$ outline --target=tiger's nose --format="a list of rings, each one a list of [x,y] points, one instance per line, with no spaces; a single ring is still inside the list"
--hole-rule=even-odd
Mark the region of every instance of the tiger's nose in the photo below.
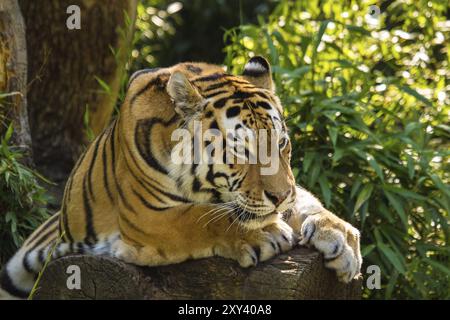
[[[276,206],[280,205],[289,195],[291,191],[289,190],[285,192],[271,192],[264,190],[264,193],[267,198]]]

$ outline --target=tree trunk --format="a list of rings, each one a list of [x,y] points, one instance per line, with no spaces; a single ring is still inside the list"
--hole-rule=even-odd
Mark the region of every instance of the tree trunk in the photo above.
[[[107,125],[116,102],[127,58],[136,12],[137,0],[48,0],[44,1],[28,0],[19,0],[25,20],[28,52],[28,77],[30,82],[28,96],[30,123],[36,166],[46,175],[57,183],[64,183],[74,163],[88,142],[87,130],[84,121],[85,111],[89,110],[89,125],[95,136]],[[69,29],[66,22],[72,16],[72,12],[66,13],[70,5],[76,5],[80,7],[81,29]],[[109,90],[103,90],[96,76],[109,86]]]
[[[14,130],[11,143],[20,148],[25,152],[26,156],[23,161],[28,165],[32,164],[31,143],[30,131],[28,121],[26,92],[27,80],[27,57],[25,35],[25,28],[24,21],[17,0],[2,0],[0,3],[0,97],[0,131],[0,135],[4,134],[9,123],[12,122]]]
[[[190,261],[174,265],[144,268],[127,264],[116,259],[99,256],[76,255],[64,257],[50,262],[40,281],[34,299],[41,299],[283,299],[361,299],[361,280],[354,280],[348,285],[338,282],[334,272],[324,268],[323,259],[319,253],[305,248],[297,248],[266,263],[261,264],[255,268],[243,269],[234,261],[217,257]],[[77,284],[67,277],[77,277],[68,266],[78,266],[80,270],[80,289],[68,289],[67,283]]]

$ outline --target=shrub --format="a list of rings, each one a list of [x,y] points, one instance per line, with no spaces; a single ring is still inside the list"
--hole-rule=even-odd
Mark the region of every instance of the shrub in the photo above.
[[[13,131],[12,126],[10,126],[0,141],[0,241],[1,245],[0,256],[0,266],[16,251],[29,234],[39,226],[49,215],[45,207],[49,199],[44,188],[39,185],[39,180],[44,179],[32,170],[21,163],[21,159],[24,155],[14,147],[7,145],[10,139]]]
[[[374,298],[449,298],[450,271],[449,266],[449,233],[448,216],[450,200],[449,177],[449,145],[450,127],[444,122],[448,121],[449,90],[448,41],[445,42],[445,1],[414,2],[388,1],[381,6],[381,15],[375,17],[368,15],[369,7],[365,2],[346,4],[329,1],[282,1],[272,13],[267,21],[260,17],[258,25],[244,25],[228,31],[225,36],[228,69],[238,73],[249,56],[259,54],[268,57],[272,64],[278,93],[283,103],[293,145],[293,157],[292,164],[298,183],[316,193],[328,207],[361,230],[364,267],[374,264],[380,266],[382,273],[382,290],[365,290],[364,296]]]
[[[136,24],[136,43],[132,53],[133,59],[131,67],[132,71],[150,66],[165,67],[183,61],[204,61],[212,63],[221,63],[224,57],[222,50],[222,39],[224,30],[238,25],[243,22],[256,22],[256,14],[267,14],[274,6],[274,0],[194,0],[182,0],[178,1],[168,0],[143,0],[138,5],[138,12]]]

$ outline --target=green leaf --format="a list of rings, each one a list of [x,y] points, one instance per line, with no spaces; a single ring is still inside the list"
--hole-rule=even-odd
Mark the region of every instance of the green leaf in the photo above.
[[[328,20],[323,20],[320,25],[319,30],[316,36],[313,49],[313,58],[314,60],[317,54],[317,49],[327,28],[327,26],[329,22]]]
[[[439,263],[432,259],[428,258],[426,258],[425,261],[440,271],[446,274],[448,275],[446,276],[450,276],[450,268]]]
[[[426,201],[427,199],[427,197],[425,197],[413,191],[412,191],[398,187],[387,185],[383,187],[383,188],[388,191],[393,192],[407,199],[409,198],[414,199],[420,201]]]
[[[357,212],[362,205],[366,200],[368,200],[372,193],[374,186],[371,184],[366,184],[358,195],[354,208],[353,213]]]
[[[8,127],[8,128],[5,134],[4,139],[5,142],[9,142],[10,138],[12,137],[13,131],[14,130],[13,127],[12,122]]]
[[[402,91],[414,97],[420,101],[431,107],[432,105],[431,101],[422,95],[412,88],[406,85],[402,85],[395,83],[393,84],[400,89]]]
[[[404,210],[403,205],[400,199],[399,199],[391,193],[384,188],[384,193],[388,199],[390,204],[392,205],[400,218],[404,226],[405,230],[409,229],[408,228],[408,224],[406,214]]]
[[[415,174],[414,161],[412,157],[410,155],[406,154],[407,162],[408,175],[411,180],[413,179]]]
[[[363,257],[364,257],[371,253],[376,247],[376,245],[374,244],[369,244],[371,245],[363,246],[363,247],[361,251],[362,258]]]
[[[444,184],[440,178],[435,174],[429,174],[429,176],[434,183],[436,187],[449,197],[450,197],[450,188],[449,186]]]
[[[304,156],[303,163],[303,171],[306,172],[308,171],[313,160],[316,156],[316,153],[314,152],[306,152]]]
[[[359,189],[362,183],[362,181],[359,177],[353,184],[351,191],[350,198],[354,198],[354,197],[356,193]]]
[[[314,187],[316,183],[320,173],[321,169],[320,164],[316,162],[315,161],[311,169],[308,176],[309,177],[308,181],[308,185],[310,188]]]
[[[328,129],[331,141],[333,145],[334,148],[336,145],[337,138],[338,134],[338,129],[335,127],[329,127]]]
[[[398,276],[399,274],[397,270],[394,270],[392,274],[389,279],[389,281],[386,287],[385,298],[385,299],[390,300],[392,296],[392,293],[395,287],[395,285],[397,282]]]
[[[349,31],[354,32],[360,33],[364,35],[369,36],[371,35],[370,31],[369,31],[364,28],[359,26],[346,24],[345,26]]]
[[[383,172],[381,168],[375,159],[372,155],[368,155],[367,158],[367,160],[370,165],[374,170],[382,182],[383,184],[384,182],[384,176]]]
[[[95,78],[102,88],[107,94],[111,94],[111,89],[109,85],[104,81],[100,78],[96,76],[95,77]]]
[[[0,93],[0,99],[1,99],[12,96],[18,95],[22,95],[22,93],[21,92],[13,91],[15,92],[4,93]]]
[[[331,191],[329,186],[329,182],[325,174],[322,174],[319,179],[319,182],[323,197],[326,206],[329,207],[331,203]]]
[[[388,246],[383,243],[378,243],[378,247],[380,250],[394,267],[400,274],[404,274],[406,271],[405,267],[402,263],[401,261],[396,255]]]

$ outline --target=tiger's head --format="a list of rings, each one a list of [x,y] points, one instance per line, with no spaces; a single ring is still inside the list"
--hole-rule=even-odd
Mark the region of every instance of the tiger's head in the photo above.
[[[168,176],[176,181],[177,191],[185,198],[194,203],[210,203],[219,204],[232,209],[240,223],[250,229],[259,227],[272,223],[279,215],[292,207],[295,200],[295,180],[290,167],[291,144],[283,117],[283,110],[279,99],[276,95],[271,73],[271,68],[267,60],[261,57],[254,57],[249,60],[240,76],[229,75],[219,66],[190,63],[180,64],[164,71],[159,70],[153,81],[160,82],[159,97],[155,93],[147,98],[157,104],[162,105],[166,96],[170,101],[170,112],[160,106],[159,116],[169,130],[158,137],[153,134],[153,151],[164,149],[165,158],[153,159],[166,170]],[[150,132],[144,133],[141,139],[137,128],[136,140],[150,139]]]

